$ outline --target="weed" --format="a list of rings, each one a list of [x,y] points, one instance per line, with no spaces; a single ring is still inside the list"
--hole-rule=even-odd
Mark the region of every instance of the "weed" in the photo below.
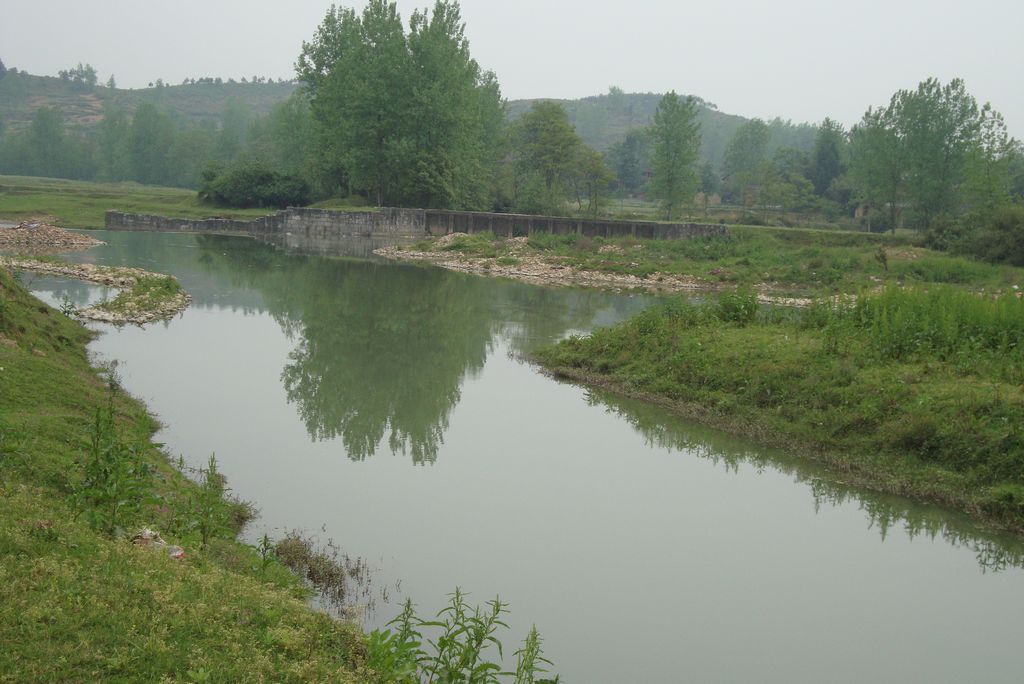
[[[227,516],[224,506],[224,498],[226,490],[225,479],[218,470],[215,455],[211,454],[206,468],[200,470],[200,478],[199,487],[193,496],[193,510],[196,517],[196,526],[200,534],[203,547],[208,546],[210,538],[223,532],[227,529]]]
[[[78,315],[79,311],[78,307],[73,303],[69,297],[65,296],[62,301],[59,307],[61,313],[70,318],[72,318]]]
[[[145,456],[146,445],[142,443],[127,444],[116,428],[112,394],[106,408],[97,409],[90,433],[90,443],[84,460],[80,464],[84,478],[73,487],[75,499],[82,513],[93,528],[110,534],[123,529],[135,518],[143,506],[150,501],[152,469]]]
[[[475,684],[493,684],[512,677],[515,684],[552,684],[559,679],[539,679],[549,661],[542,656],[541,641],[536,629],[532,628],[522,648],[517,653],[517,667],[515,672],[503,671],[500,664],[503,655],[501,642],[496,635],[500,628],[508,628],[502,618],[508,611],[506,606],[498,597],[486,603],[484,607],[470,607],[463,592],[456,587],[447,606],[439,612],[434,621],[417,618],[411,601],[406,601],[401,613],[388,624],[388,629],[373,631],[368,638],[367,664],[376,676],[376,682],[445,684],[452,683]],[[428,648],[424,647],[422,631],[437,632],[437,639],[427,639]],[[492,649],[497,652],[497,662],[490,660]]]

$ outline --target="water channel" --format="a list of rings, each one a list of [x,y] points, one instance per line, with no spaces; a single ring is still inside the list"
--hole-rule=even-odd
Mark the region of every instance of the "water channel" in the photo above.
[[[639,404],[553,381],[521,358],[538,345],[623,319],[655,301],[650,298],[575,289],[548,289],[407,265],[287,255],[243,238],[100,232],[109,245],[68,256],[73,260],[130,265],[175,275],[193,295],[194,305],[177,319],[144,328],[103,326],[91,349],[102,359],[116,360],[124,388],[144,400],[166,426],[156,438],[195,467],[215,453],[235,495],[255,503],[262,514],[247,532],[250,539],[300,529],[337,542],[348,554],[365,558],[374,572],[369,628],[383,624],[411,597],[423,614],[435,612],[457,585],[481,603],[497,594],[511,604],[509,652],[535,622],[565,682],[1019,682],[1024,672],[1024,549],[1018,541],[982,532],[963,518],[937,508],[848,489],[807,464]],[[87,304],[101,293],[84,284],[25,275],[28,286],[51,303]]]

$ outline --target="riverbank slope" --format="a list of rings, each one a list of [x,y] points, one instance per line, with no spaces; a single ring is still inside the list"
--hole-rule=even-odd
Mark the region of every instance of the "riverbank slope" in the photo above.
[[[104,377],[89,365],[84,347],[91,335],[84,327],[31,297],[9,274],[0,268],[0,494],[0,644],[0,681],[162,681],[364,681],[357,673],[366,642],[358,628],[309,610],[306,591],[296,576],[275,561],[265,563],[256,551],[234,540],[247,515],[247,508],[222,497],[218,488],[195,483],[171,465],[150,438],[157,425],[139,402],[119,391],[115,374]],[[159,530],[166,541],[183,549],[184,558],[173,557],[164,547],[146,548],[128,541],[143,525]]]
[[[828,464],[843,482],[939,503],[967,512],[993,527],[1024,533],[1024,301],[1012,294],[987,299],[949,288],[904,290],[894,288],[845,301],[835,300],[800,311],[758,308],[753,293],[724,295],[717,303],[695,306],[679,302],[646,311],[617,327],[595,330],[588,338],[573,337],[539,353],[537,360],[556,376],[661,404],[680,414]]]

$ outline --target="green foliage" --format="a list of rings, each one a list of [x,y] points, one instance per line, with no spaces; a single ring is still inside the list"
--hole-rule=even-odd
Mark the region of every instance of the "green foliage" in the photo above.
[[[517,120],[511,133],[514,155],[514,182],[513,199],[516,209],[521,212],[559,215],[564,213],[564,205],[567,195],[569,182],[582,143],[569,121],[566,111],[559,103],[541,101],[534,104],[531,110]]]
[[[727,187],[735,198],[746,207],[754,203],[765,180],[769,167],[767,162],[768,146],[770,131],[767,125],[760,119],[753,119],[738,129],[726,148],[723,164]]]
[[[213,205],[240,208],[285,208],[289,206],[303,206],[309,202],[310,189],[302,178],[273,171],[258,161],[240,161],[226,168],[214,166],[203,171],[199,194],[200,200]]]
[[[648,128],[631,131],[620,141],[615,144],[609,149],[608,156],[609,164],[616,175],[619,187],[628,193],[633,194],[640,191],[644,181],[644,172],[650,168],[650,150],[651,142]]]
[[[820,126],[816,136],[811,160],[812,166],[810,173],[810,177],[815,193],[822,197],[829,190],[833,183],[845,170],[845,162],[847,141],[842,125],[826,117]]]
[[[1024,206],[1003,206],[994,211],[992,216],[978,227],[976,234],[965,247],[966,250],[981,258],[994,263],[1005,263],[1020,267],[1024,265]]]
[[[995,298],[985,297],[945,287],[935,287],[925,291],[909,290],[891,287],[878,294],[858,297],[852,301],[837,299],[829,305],[828,321],[824,329],[827,338],[839,341],[857,337],[865,343],[864,354],[877,359],[900,360],[919,357],[934,358],[945,361],[988,354],[997,355],[1001,363],[1024,363],[1024,301],[1009,293]]]
[[[339,185],[367,195],[376,205],[475,208],[490,206],[503,121],[500,91],[492,73],[484,72],[470,56],[458,3],[438,0],[430,12],[414,12],[407,35],[395,3],[372,0],[360,15],[349,9],[331,7],[310,43],[304,43],[297,67],[310,98],[322,172]]]
[[[496,635],[499,629],[508,627],[501,619],[508,609],[497,597],[483,607],[470,608],[462,591],[456,588],[447,607],[440,611],[434,621],[417,618],[411,601],[407,601],[400,615],[389,623],[389,629],[372,631],[368,640],[367,665],[380,683],[412,684],[422,682],[433,684],[493,684],[509,678],[517,684],[552,684],[559,679],[538,678],[545,672],[543,666],[551,663],[542,656],[540,638],[535,627],[531,629],[522,649],[517,652],[517,667],[515,672],[501,671],[502,644]],[[437,633],[436,639],[427,639],[428,649],[423,645],[423,632]],[[492,648],[498,652],[498,662],[491,661],[488,651]]]
[[[215,455],[211,454],[206,468],[200,470],[200,477],[199,486],[194,492],[191,504],[192,513],[195,517],[195,525],[200,535],[202,545],[206,547],[214,536],[220,535],[228,529],[228,520],[223,502],[226,490],[225,479],[218,471]]]
[[[837,465],[844,473],[859,472],[858,480],[881,489],[941,501],[1020,529],[1024,524],[1018,497],[1024,482],[1024,351],[1024,302],[1009,294],[994,299],[935,285],[927,290],[891,288],[848,300],[825,300],[803,312],[762,309],[747,326],[723,321],[714,302],[700,307],[679,302],[649,310],[618,326],[595,331],[588,339],[572,338],[542,353],[542,362],[570,377],[589,378],[666,402],[685,413]]]
[[[736,323],[742,325],[752,323],[757,314],[759,306],[756,293],[749,289],[742,289],[735,292],[730,292],[720,295],[716,304],[715,313],[718,319],[724,322]]]
[[[885,216],[887,226],[894,231],[906,217],[910,224],[924,233],[931,244],[944,248],[958,246],[968,248],[975,232],[965,226],[992,221],[997,213],[1011,202],[1013,195],[1012,170],[1017,150],[1016,142],[1009,136],[1001,116],[987,104],[979,106],[961,79],[954,79],[944,86],[934,78],[920,83],[915,90],[902,90],[894,94],[888,106],[869,110],[851,132],[851,173],[860,199]]]
[[[0,672],[10,681],[162,681],[205,673],[218,681],[367,681],[357,673],[365,642],[358,628],[310,610],[299,580],[272,562],[263,572],[256,552],[233,540],[234,530],[225,531],[202,550],[191,536],[175,537],[163,522],[183,511],[196,485],[174,470],[148,438],[157,426],[137,401],[120,393],[112,396],[86,358],[87,329],[35,301],[0,268],[0,331],[18,346],[0,345],[3,389],[0,393],[0,564]],[[184,561],[110,537],[109,530],[155,522],[167,541],[185,546]]]
[[[82,479],[73,486],[75,499],[88,522],[95,529],[110,533],[123,529],[136,518],[143,506],[148,502],[152,486],[151,482],[152,470],[145,453],[146,445],[137,443],[128,444],[116,428],[113,401],[112,397],[107,406],[97,411],[90,433],[90,443],[81,464]]]
[[[689,203],[697,189],[698,179],[696,167],[700,144],[699,124],[696,119],[696,102],[692,97],[681,100],[673,90],[664,96],[655,113],[651,133],[653,151],[652,158],[652,176],[650,186],[650,194],[661,201],[667,221],[673,219],[675,209],[681,204]]]

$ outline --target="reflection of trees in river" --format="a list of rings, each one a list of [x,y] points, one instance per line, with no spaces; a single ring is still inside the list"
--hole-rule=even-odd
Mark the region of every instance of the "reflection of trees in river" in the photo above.
[[[931,539],[940,537],[952,545],[969,549],[975,554],[978,564],[986,571],[997,571],[1012,567],[1024,567],[1024,544],[1012,537],[986,532],[962,516],[936,506],[915,503],[902,497],[875,493],[839,482],[823,467],[788,455],[783,452],[755,447],[750,442],[674,416],[663,409],[602,391],[591,391],[587,399],[592,405],[601,406],[630,423],[649,445],[672,451],[684,451],[736,472],[744,463],[758,470],[777,470],[810,487],[816,511],[827,505],[836,506],[850,502],[856,503],[868,518],[870,527],[877,529],[883,540],[894,530],[902,529],[910,539],[923,535]]]
[[[200,236],[201,260],[260,292],[265,305],[286,332],[298,342],[281,374],[289,401],[293,402],[313,439],[340,439],[351,458],[360,460],[372,455],[386,436],[390,450],[409,454],[415,463],[433,462],[443,441],[451,411],[460,399],[462,382],[480,370],[499,335],[517,352],[557,338],[569,329],[586,327],[601,313],[614,320],[644,305],[642,301],[590,291],[545,289],[453,273],[434,268],[362,261],[289,256],[254,242],[224,244],[224,238]]]

